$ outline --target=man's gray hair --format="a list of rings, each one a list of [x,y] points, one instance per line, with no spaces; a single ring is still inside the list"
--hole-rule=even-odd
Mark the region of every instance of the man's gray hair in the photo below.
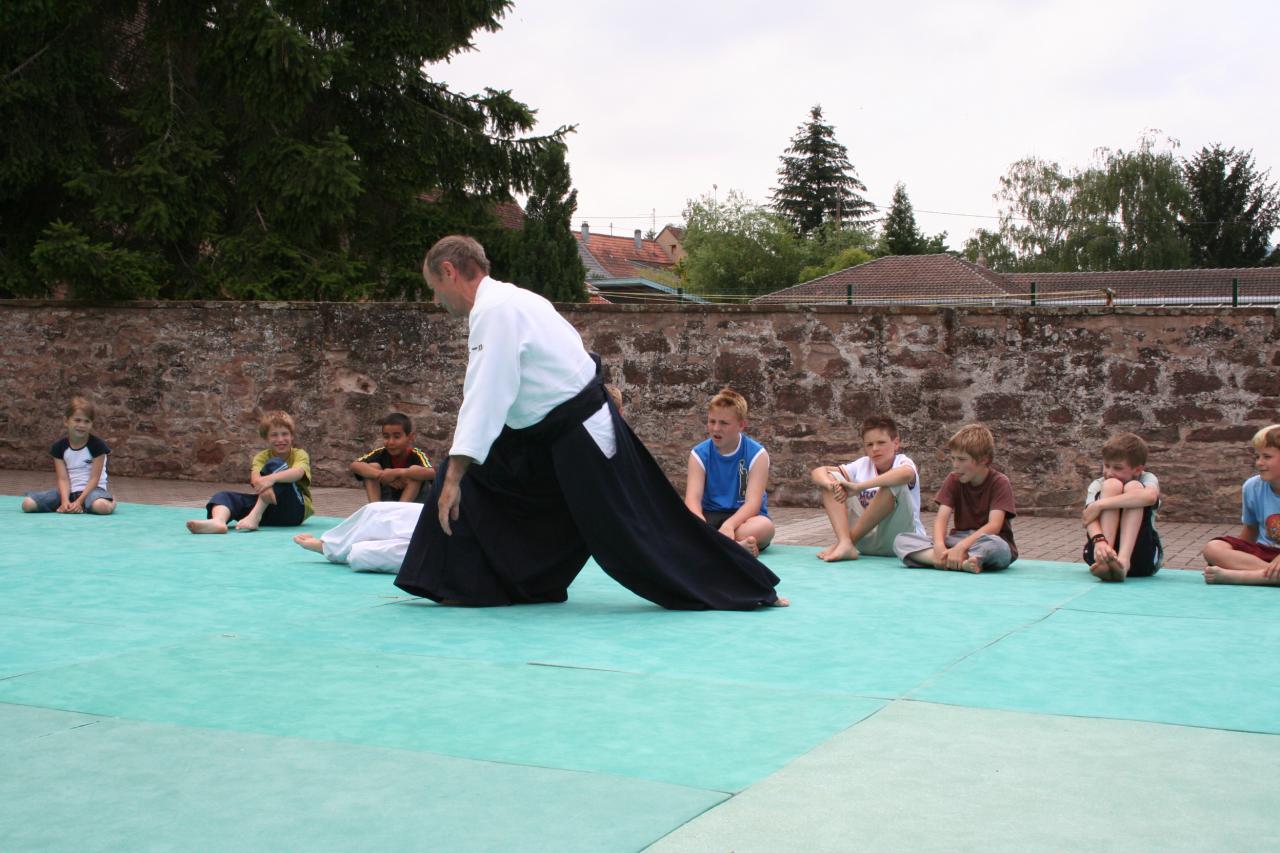
[[[463,277],[469,279],[490,274],[490,264],[482,245],[471,237],[460,235],[451,235],[442,238],[433,245],[427,254],[425,262],[428,270],[435,276],[441,272],[441,264],[446,261],[450,262]]]

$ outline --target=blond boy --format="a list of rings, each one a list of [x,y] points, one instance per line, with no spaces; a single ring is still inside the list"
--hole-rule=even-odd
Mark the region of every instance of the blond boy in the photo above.
[[[249,480],[253,493],[222,491],[212,496],[206,505],[206,519],[187,521],[187,529],[197,534],[227,533],[229,522],[236,521],[236,530],[244,532],[256,531],[260,526],[298,526],[313,513],[310,489],[311,471],[309,456],[305,450],[294,446],[294,421],[288,414],[280,410],[265,415],[260,422],[259,434],[270,446],[256,454],[251,463]]]
[[[1239,536],[1225,536],[1209,541],[1202,554],[1209,565],[1204,572],[1205,583],[1280,586],[1280,424],[1273,424],[1259,430],[1251,439],[1258,474],[1246,480],[1242,488],[1242,529]]]
[[[1160,499],[1159,483],[1154,474],[1145,470],[1148,453],[1147,444],[1136,434],[1125,432],[1111,437],[1102,447],[1102,476],[1094,480],[1087,489],[1082,521],[1089,537],[1084,547],[1083,558],[1094,576],[1105,582],[1123,582],[1126,578],[1151,576],[1159,570],[1163,554],[1161,541],[1155,527],[1155,518]]]
[[[747,424],[747,402],[741,395],[726,387],[713,397],[708,406],[707,424],[708,438],[693,448],[688,459],[685,502],[690,511],[753,554],[757,554],[768,546],[775,534],[775,526],[768,514],[766,489],[769,473],[769,456],[764,447],[743,432]]]
[[[811,480],[820,490],[822,502],[836,538],[836,543],[816,553],[819,558],[828,562],[858,559],[859,555],[893,556],[895,538],[902,533],[926,534],[920,518],[920,487],[918,471],[913,460],[901,452],[900,438],[895,422],[887,416],[874,415],[863,421],[860,432],[865,455],[847,464],[836,466],[819,466],[811,471]]]
[[[1018,557],[1010,522],[1016,513],[1011,483],[1005,475],[993,469],[994,440],[990,431],[980,424],[970,424],[961,428],[948,442],[952,470],[935,497],[939,507],[931,538],[909,533],[899,535],[895,541],[895,551],[907,566],[972,572],[1003,570]],[[954,520],[954,527],[949,534],[946,529]]]

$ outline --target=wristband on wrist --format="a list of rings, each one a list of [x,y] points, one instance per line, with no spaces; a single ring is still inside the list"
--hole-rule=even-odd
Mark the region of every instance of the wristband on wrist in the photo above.
[[[1102,533],[1097,533],[1092,536],[1090,542],[1095,543],[1106,541],[1106,536]]]

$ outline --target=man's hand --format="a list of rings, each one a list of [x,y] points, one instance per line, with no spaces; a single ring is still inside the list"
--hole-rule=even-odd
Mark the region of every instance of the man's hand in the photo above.
[[[447,477],[441,489],[438,502],[438,518],[441,526],[446,535],[452,535],[450,521],[459,519],[460,509],[460,483],[455,481],[453,477]]]

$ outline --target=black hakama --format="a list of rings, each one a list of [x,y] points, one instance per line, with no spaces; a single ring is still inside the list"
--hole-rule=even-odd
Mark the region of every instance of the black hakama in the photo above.
[[[434,600],[476,606],[566,601],[568,587],[591,555],[609,576],[636,594],[669,609],[747,610],[776,602],[778,577],[736,543],[691,514],[647,449],[608,400],[616,441],[617,454],[608,459],[582,424],[607,402],[600,374],[576,396],[554,408],[542,422],[521,430],[504,428],[482,465],[470,465],[461,483],[460,518],[451,522],[452,536],[445,534],[439,523],[437,505],[448,462],[437,474],[395,584],[409,593]]]

